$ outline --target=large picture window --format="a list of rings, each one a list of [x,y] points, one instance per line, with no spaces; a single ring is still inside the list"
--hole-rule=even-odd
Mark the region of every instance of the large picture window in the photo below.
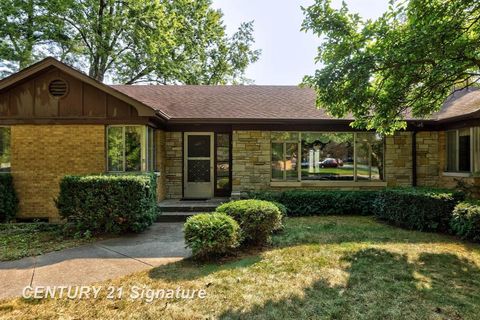
[[[358,133],[314,132],[273,132],[271,138],[272,180],[294,180],[298,181],[319,180],[340,180],[347,181],[370,180],[383,180],[384,160],[384,140],[382,136],[372,132]]]
[[[11,137],[10,139],[11,134],[10,127],[0,127],[0,173],[5,172],[9,172],[10,170],[10,164],[11,150],[10,145]]]
[[[155,171],[155,154],[154,129],[144,126],[109,126],[107,129],[107,164],[109,172],[128,172],[151,171]]]

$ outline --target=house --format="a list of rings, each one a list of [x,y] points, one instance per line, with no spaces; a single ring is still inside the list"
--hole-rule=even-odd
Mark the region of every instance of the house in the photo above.
[[[456,178],[479,184],[475,175],[480,169],[480,90],[468,89],[450,96],[441,110],[426,120],[408,119],[408,129],[385,138],[373,132],[357,131],[348,126],[352,119],[335,119],[315,106],[315,94],[311,89],[292,86],[111,86],[100,83],[52,58],[48,58],[0,81],[0,172],[11,172],[20,201],[18,219],[47,218],[53,221],[59,218],[53,199],[58,195],[60,178],[68,174],[84,174],[152,171],[157,172],[159,200],[166,198],[205,199],[215,197],[238,197],[240,193],[249,190],[307,188],[354,189],[379,188],[387,186],[429,186],[454,187]]]

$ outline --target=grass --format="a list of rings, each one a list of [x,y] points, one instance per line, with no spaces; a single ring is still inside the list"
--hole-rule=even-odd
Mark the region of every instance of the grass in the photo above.
[[[106,282],[100,285],[122,287],[128,291],[131,286],[138,285],[154,289],[206,289],[206,299],[178,300],[156,300],[150,303],[125,299],[109,301],[103,296],[97,300],[72,301],[67,299],[41,300],[16,299],[0,302],[0,318],[43,319],[57,318],[106,319],[126,318],[141,319],[391,319],[477,319],[480,312],[480,246],[462,242],[455,238],[443,235],[408,231],[381,224],[368,217],[310,217],[287,219],[285,230],[274,237],[272,246],[261,251],[245,252],[220,263],[196,263],[190,260],[185,260]]]
[[[76,246],[90,242],[93,240],[81,239],[76,239],[64,237],[61,230],[61,226],[44,223],[20,223],[16,224],[0,224],[0,261],[14,260],[29,256],[33,256]]]

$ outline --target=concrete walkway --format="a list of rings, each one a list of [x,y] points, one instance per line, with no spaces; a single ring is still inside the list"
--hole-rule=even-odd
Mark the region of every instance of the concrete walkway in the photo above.
[[[143,233],[100,241],[93,244],[49,253],[35,257],[30,257],[14,261],[0,262],[0,299],[19,296],[25,286],[52,286],[85,285],[125,275],[157,266],[180,260],[191,253],[185,248],[182,229],[183,223],[156,223]]]

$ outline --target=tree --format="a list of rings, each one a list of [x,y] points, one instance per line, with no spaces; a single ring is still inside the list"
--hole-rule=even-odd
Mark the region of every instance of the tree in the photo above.
[[[56,19],[48,15],[56,6],[56,1],[42,0],[2,0],[0,3],[0,65],[2,69],[0,72],[0,77],[21,69],[42,58],[46,55],[45,46],[51,45],[53,38],[57,39],[57,43],[63,43],[64,37],[62,36],[63,24],[62,20]]]
[[[18,5],[25,6],[32,1],[49,3],[56,2],[55,5],[34,6],[32,10],[34,16],[48,17],[61,23],[61,31],[45,33],[49,44],[41,47],[66,62],[87,71],[89,75],[97,80],[102,81],[106,78],[118,82],[130,84],[142,82],[158,83],[215,84],[245,82],[244,73],[249,64],[257,60],[260,52],[251,48],[253,44],[253,26],[251,22],[241,25],[238,32],[229,38],[226,34],[221,11],[212,9],[210,0],[52,0],[7,0],[8,4],[1,9],[8,12]],[[20,66],[23,67],[40,58],[34,46],[28,60],[21,60]],[[42,20],[30,27],[34,34],[48,23]],[[8,61],[20,61],[18,56],[0,54],[0,59]],[[25,33],[24,37],[28,43],[36,38],[30,33]],[[15,30],[23,21],[16,19],[10,26]],[[6,40],[6,36],[0,38]]]
[[[379,132],[391,134],[395,131],[406,127],[405,119],[407,114],[411,117],[424,118],[439,110],[444,100],[455,90],[461,90],[476,83],[479,79],[480,59],[480,2],[469,0],[429,0],[391,1],[387,12],[376,20],[363,20],[356,14],[350,13],[344,2],[340,9],[332,8],[330,0],[317,0],[315,4],[304,9],[305,17],[302,28],[313,32],[324,40],[319,49],[317,60],[323,64],[322,68],[316,71],[314,75],[304,77],[304,84],[314,87],[317,93],[317,104],[326,108],[333,116],[342,117],[352,113],[355,119],[352,125],[359,128],[375,129]]]

